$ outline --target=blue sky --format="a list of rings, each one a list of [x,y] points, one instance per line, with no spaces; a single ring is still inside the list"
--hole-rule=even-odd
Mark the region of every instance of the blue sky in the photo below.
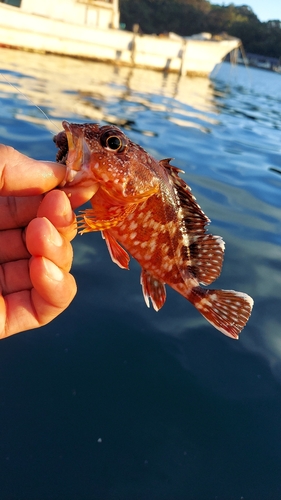
[[[263,22],[274,19],[279,19],[281,22],[281,0],[228,0],[211,0],[211,3],[221,5],[228,5],[231,3],[238,6],[241,5],[246,5],[250,6],[259,19],[259,20]]]

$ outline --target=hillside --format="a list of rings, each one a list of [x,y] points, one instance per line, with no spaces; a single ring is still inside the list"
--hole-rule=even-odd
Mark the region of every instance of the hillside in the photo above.
[[[158,34],[171,31],[183,36],[187,36],[204,31],[214,34],[225,32],[241,39],[246,51],[272,57],[281,57],[281,22],[277,20],[266,22],[261,22],[249,6],[243,5],[237,7],[232,4],[225,6],[213,5],[207,0],[120,0],[120,21],[125,24],[126,29],[132,30],[133,24],[138,23],[143,33],[152,34]]]

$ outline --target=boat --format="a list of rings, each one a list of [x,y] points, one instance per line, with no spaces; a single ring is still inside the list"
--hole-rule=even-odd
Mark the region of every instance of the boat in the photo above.
[[[50,0],[46,2],[39,2],[35,0],[4,0],[0,2],[0,46],[44,53],[48,53],[113,63],[119,65],[151,69],[182,74],[188,74],[208,76],[217,64],[221,62],[228,53],[238,49],[241,43],[239,39],[227,36],[213,37],[207,33],[186,37],[182,37],[172,33],[164,36],[148,35],[140,34],[136,28],[131,32],[119,28],[119,9],[118,0]]]

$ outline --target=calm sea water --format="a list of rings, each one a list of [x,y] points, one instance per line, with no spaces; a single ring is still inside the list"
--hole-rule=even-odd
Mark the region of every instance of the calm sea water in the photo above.
[[[123,271],[112,263],[99,233],[85,235],[74,240],[75,257],[73,271],[78,283],[79,292],[73,303],[63,315],[46,327],[14,336],[0,343],[0,497],[4,500],[86,499],[111,500],[272,500],[281,498],[281,144],[281,75],[225,64],[209,79],[166,76],[157,73],[1,49],[0,54],[0,72],[23,93],[32,99],[32,103],[0,77],[0,140],[37,159],[54,160],[56,152],[52,139],[63,119],[116,124],[157,158],[174,157],[174,164],[185,171],[185,178],[203,209],[212,221],[210,231],[223,237],[226,243],[225,264],[215,286],[245,291],[254,297],[255,305],[251,319],[237,342],[225,337],[210,326],[184,298],[169,290],[165,307],[157,313],[145,307],[139,283],[139,266],[132,261],[130,272]],[[39,105],[53,122],[48,121],[33,104]]]

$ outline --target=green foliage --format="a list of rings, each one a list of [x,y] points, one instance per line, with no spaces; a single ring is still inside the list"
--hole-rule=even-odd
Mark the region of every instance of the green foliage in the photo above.
[[[221,6],[212,4],[207,0],[120,0],[120,21],[126,25],[126,29],[132,30],[134,24],[138,23],[143,33],[158,34],[169,32],[174,32],[186,37],[204,31],[214,34],[226,32],[241,39],[246,51],[268,56],[281,57],[281,21],[262,23],[248,5],[236,6],[232,4]]]
[[[120,4],[121,22],[126,24],[126,28],[131,30],[135,23],[139,24],[142,31],[149,34],[155,33],[157,34],[164,33],[168,31],[172,31],[182,35],[188,35],[200,31],[205,16],[210,9],[210,4],[205,0],[179,0],[175,1],[169,0],[120,0]]]

